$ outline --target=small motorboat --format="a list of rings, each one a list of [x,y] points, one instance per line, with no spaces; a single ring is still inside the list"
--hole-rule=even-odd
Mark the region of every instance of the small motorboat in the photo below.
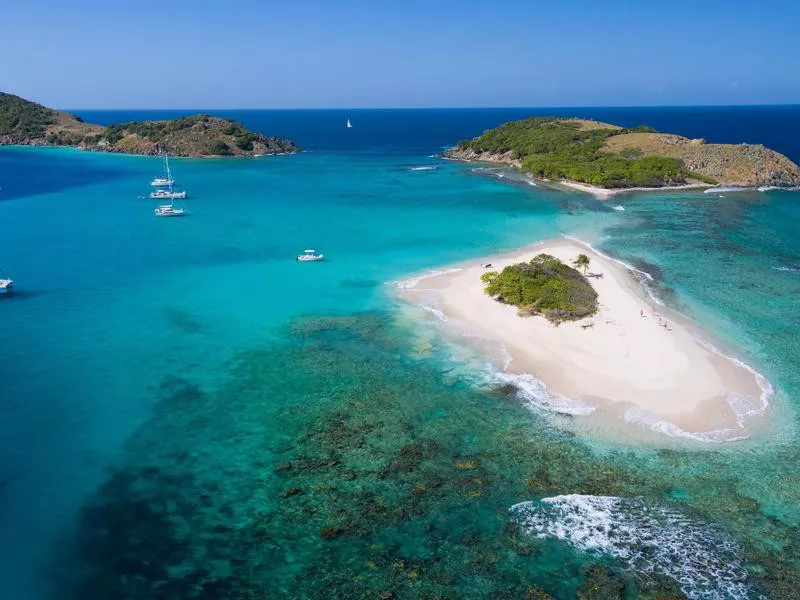
[[[161,217],[181,217],[187,214],[184,209],[180,208],[176,208],[171,204],[167,205],[163,205],[158,207],[154,210],[155,215]]]
[[[0,295],[11,294],[13,287],[13,280],[6,275],[0,267]]]
[[[0,278],[0,295],[11,294],[13,287],[13,281],[9,278]]]
[[[306,249],[302,255],[298,255],[296,258],[297,261],[309,262],[318,261],[322,261],[325,255],[321,254],[317,254],[315,250],[311,249]]]

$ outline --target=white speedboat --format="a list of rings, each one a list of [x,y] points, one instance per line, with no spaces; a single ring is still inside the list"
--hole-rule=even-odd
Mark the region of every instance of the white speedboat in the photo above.
[[[167,199],[165,200],[183,199],[187,198],[187,191],[174,191],[170,188],[171,189],[157,189],[150,193],[150,198],[153,199]]]
[[[314,249],[306,249],[302,255],[298,255],[296,258],[297,261],[309,262],[316,261],[322,261],[325,255],[321,254],[317,254]]]
[[[10,294],[13,288],[13,280],[6,276],[2,269],[0,267],[0,295],[6,294]]]
[[[187,214],[184,209],[180,208],[176,208],[171,204],[167,205],[163,205],[158,207],[154,210],[155,215],[161,217],[181,217]]]

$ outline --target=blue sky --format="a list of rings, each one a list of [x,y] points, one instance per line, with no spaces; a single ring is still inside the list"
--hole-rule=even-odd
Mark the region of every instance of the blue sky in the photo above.
[[[783,0],[675,0],[658,2],[607,0],[511,0],[507,2],[464,0],[341,0],[226,0],[103,0],[9,0],[4,4],[0,56],[0,89],[60,108],[264,108],[482,106],[563,106],[800,103],[800,3]]]

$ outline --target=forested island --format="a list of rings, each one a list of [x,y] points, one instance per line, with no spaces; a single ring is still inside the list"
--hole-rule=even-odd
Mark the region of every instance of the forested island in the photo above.
[[[482,161],[513,165],[537,178],[555,181],[577,182],[606,189],[645,188],[658,188],[696,184],[754,187],[765,186],[792,187],[800,185],[800,168],[787,157],[761,145],[741,144],[708,144],[702,139],[691,140],[680,136],[660,133],[649,127],[625,128],[591,120],[549,117],[536,117],[504,124],[473,139],[459,142],[457,146],[445,152],[445,156],[459,160]]]
[[[171,120],[131,122],[112,125],[107,127],[85,122],[77,116],[54,110],[11,94],[0,92],[0,145],[64,146],[96,151],[151,155],[166,151],[175,156],[246,156],[293,153],[299,150],[293,142],[277,137],[269,137],[248,130],[236,121],[204,114],[193,115]]]

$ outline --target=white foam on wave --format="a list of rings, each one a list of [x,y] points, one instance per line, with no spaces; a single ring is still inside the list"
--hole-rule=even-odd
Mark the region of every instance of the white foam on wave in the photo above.
[[[703,193],[708,194],[724,192],[742,192],[753,191],[757,188],[738,186],[719,186],[706,189]]]
[[[735,357],[728,355],[723,352],[713,344],[700,338],[696,338],[699,343],[712,352],[730,361],[751,373],[754,377],[761,391],[760,398],[761,405],[755,413],[753,408],[742,414],[741,418],[758,414],[763,414],[766,409],[769,405],[769,400],[774,394],[774,388],[766,377],[749,365]],[[729,404],[731,403],[729,398]]]
[[[763,415],[770,403],[770,399],[774,393],[774,389],[768,379],[748,364],[735,357],[725,354],[713,344],[699,337],[695,337],[696,341],[708,350],[746,370],[753,376],[760,390],[760,394],[758,399],[734,392],[728,394],[725,401],[734,413],[738,428],[729,428],[700,432],[689,432],[684,430],[672,423],[659,419],[655,414],[640,407],[628,409],[624,416],[626,422],[640,425],[662,434],[672,437],[691,439],[697,441],[709,443],[720,443],[743,440],[749,437],[745,426],[747,418]]]
[[[616,205],[612,208],[616,211],[625,211],[625,209],[623,206],[619,205]]]
[[[674,509],[658,505],[651,506],[641,498],[628,498],[571,494],[518,503],[509,509],[510,516],[529,534],[541,539],[556,538],[581,551],[615,557],[634,572],[663,576],[675,580],[684,594],[691,600],[710,600],[715,599],[746,600],[752,597],[747,581],[747,573],[739,557],[741,553],[737,543],[714,527],[688,517]]]
[[[527,179],[529,180],[526,180],[528,185],[533,187],[537,187],[537,185],[533,180]]]
[[[612,261],[624,267],[629,270],[643,276],[649,282],[654,282],[655,280],[651,274],[632,265],[622,260],[613,257],[599,250],[588,243],[575,237],[564,234],[563,237],[584,246],[605,259]],[[645,281],[641,281],[642,286],[652,301],[661,307],[665,304]]]
[[[409,171],[427,171],[439,169],[438,168],[437,166],[417,166],[415,167],[411,167],[410,166]]]
[[[653,413],[641,407],[633,407],[625,411],[624,419],[627,423],[639,425],[668,437],[689,439],[700,442],[709,443],[721,443],[744,440],[750,437],[741,429],[728,428],[702,432],[689,432],[682,429],[673,423],[660,419]],[[740,420],[737,414],[737,422]]]
[[[780,267],[772,267],[773,271],[774,270],[785,272],[800,273],[800,267],[782,267],[778,266]]]
[[[759,193],[760,192],[778,191],[776,190],[784,191],[800,191],[800,187],[791,187],[769,186],[762,186],[758,188]]]
[[[517,396],[528,408],[544,410],[550,412],[578,416],[584,416],[593,413],[595,408],[590,405],[581,403],[568,397],[548,392],[546,385],[529,373],[519,374],[514,374],[490,368],[485,381],[492,387],[511,385],[517,390]]]

